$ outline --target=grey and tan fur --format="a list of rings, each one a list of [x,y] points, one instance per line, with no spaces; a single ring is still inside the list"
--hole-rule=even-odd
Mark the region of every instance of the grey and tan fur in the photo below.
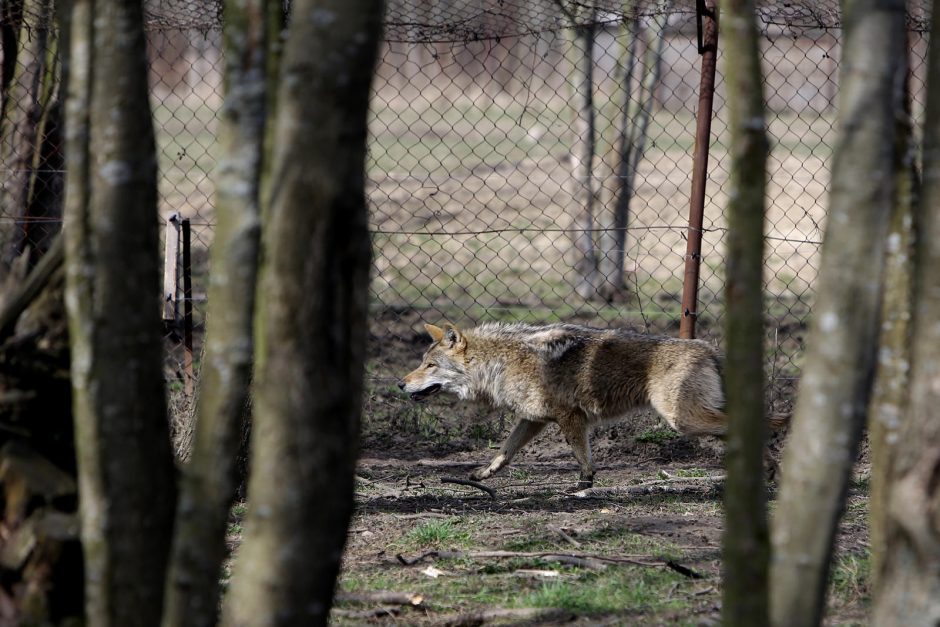
[[[465,331],[449,326],[445,329],[425,324],[433,342],[418,368],[404,377],[398,385],[416,401],[443,390],[464,399],[485,401],[515,411],[520,419],[492,462],[471,474],[471,479],[484,480],[507,465],[518,451],[550,423],[557,423],[580,464],[580,486],[590,486],[594,475],[589,436],[592,426],[624,417],[637,407],[652,406],[674,429],[684,434],[722,434],[725,430],[724,397],[717,350],[706,342],[640,334],[622,330],[606,330],[568,324],[534,325],[488,323]]]

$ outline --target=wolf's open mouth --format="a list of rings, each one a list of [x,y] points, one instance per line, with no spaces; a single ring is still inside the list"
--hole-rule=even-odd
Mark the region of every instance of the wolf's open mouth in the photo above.
[[[413,393],[410,396],[413,401],[419,401],[424,399],[440,391],[442,385],[438,384],[434,384],[424,389]]]

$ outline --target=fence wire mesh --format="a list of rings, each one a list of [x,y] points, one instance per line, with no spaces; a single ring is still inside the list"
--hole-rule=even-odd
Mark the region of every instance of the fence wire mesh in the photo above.
[[[489,0],[449,3],[426,0],[393,0],[388,3],[385,32],[374,84],[367,169],[373,245],[371,383],[386,388],[403,367],[379,347],[388,337],[407,344],[419,340],[421,321],[469,324],[485,320],[572,321],[672,333],[679,323],[700,64],[694,3],[687,0],[616,2]],[[771,149],[768,174],[765,285],[768,360],[773,402],[785,411],[799,375],[825,220],[838,86],[841,27],[838,3],[830,2],[762,2],[758,12]],[[221,8],[217,2],[154,0],[147,4],[152,101],[159,153],[161,223],[174,214],[191,222],[197,352],[204,317],[208,249],[212,239],[216,118],[222,102]],[[0,190],[0,259],[4,272],[27,247],[37,256],[61,224],[63,188],[62,99],[54,0],[21,0],[3,4],[0,20],[2,60],[2,183]],[[698,314],[698,336],[721,340],[725,219],[728,183],[728,132],[721,38],[706,199]],[[919,121],[923,111],[928,15],[920,5],[908,7],[914,112]],[[176,320],[168,323],[168,378],[181,381],[184,355]]]

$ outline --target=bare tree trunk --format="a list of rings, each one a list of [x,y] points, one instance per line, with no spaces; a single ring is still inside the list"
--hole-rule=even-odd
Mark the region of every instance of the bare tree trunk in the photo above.
[[[622,290],[624,286],[627,233],[629,225],[629,205],[634,193],[637,171],[645,150],[649,124],[655,104],[655,89],[660,77],[662,64],[662,55],[665,43],[665,28],[668,22],[668,16],[664,14],[652,20],[658,21],[657,28],[652,34],[652,42],[647,35],[646,47],[645,74],[641,84],[641,92],[629,124],[624,119],[624,127],[629,126],[629,133],[622,137],[621,150],[617,180],[619,185],[616,193],[614,210],[616,236],[613,246],[613,274],[608,279],[615,290]]]
[[[726,286],[727,310],[726,384],[729,424],[726,454],[727,479],[725,493],[723,624],[746,627],[768,624],[768,586],[769,540],[763,467],[763,455],[766,438],[763,363],[763,280],[766,167],[768,144],[766,132],[755,0],[727,0],[723,17],[732,155],[728,212],[728,248]]]
[[[586,24],[574,27],[574,37],[570,45],[572,100],[575,107],[573,125],[574,134],[571,151],[572,177],[572,193],[576,214],[572,234],[577,256],[575,265],[576,275],[575,291],[582,297],[589,298],[596,296],[601,280],[598,274],[598,262],[594,239],[595,223],[594,159],[595,153],[595,112],[593,99],[594,33],[595,28],[593,19]]]
[[[907,407],[893,461],[891,483],[888,489],[885,528],[886,549],[875,598],[873,624],[881,626],[907,626],[936,625],[940,620],[940,520],[937,515],[940,490],[937,478],[940,467],[940,423],[937,419],[937,408],[940,404],[940,281],[940,189],[940,53],[940,47],[931,45],[928,55],[928,87],[924,129],[922,201],[914,222],[923,228],[916,234],[914,274],[914,313],[912,323],[912,356]],[[931,19],[933,32],[940,32],[940,12],[935,11]]]
[[[601,138],[608,130],[616,131],[616,137],[607,142],[603,142],[600,176],[601,181],[609,181],[614,187],[607,198],[605,194],[600,203],[597,222],[600,229],[598,239],[598,267],[601,294],[608,302],[618,295],[623,287],[621,283],[616,283],[619,233],[619,192],[624,188],[621,178],[627,170],[632,148],[634,102],[639,98],[633,93],[638,43],[642,37],[644,48],[648,44],[645,33],[638,20],[628,20],[621,26],[623,35],[626,40],[622,63],[623,75],[619,85],[622,95],[618,111],[612,112],[600,130]],[[642,86],[643,79],[641,67],[640,81]],[[601,183],[601,189],[607,186]]]
[[[72,355],[72,380],[80,497],[81,534],[86,570],[86,619],[89,625],[122,627],[159,624],[168,547],[171,535],[175,492],[163,383],[161,332],[159,313],[159,261],[155,142],[149,105],[142,6],[133,0],[75,0],[73,7],[70,83],[68,105],[68,223],[66,234],[66,297]]]
[[[790,440],[784,454],[782,485],[773,527],[773,555],[771,575],[771,615],[774,626],[817,625],[822,615],[833,542],[868,405],[878,335],[877,324],[888,217],[896,199],[894,123],[901,112],[907,53],[904,3],[899,0],[851,0],[844,5],[845,40],[840,93],[840,133],[834,153],[830,205],[811,333]]]
[[[230,0],[225,3],[224,48],[226,62],[226,98],[219,131],[220,157],[217,172],[216,227],[212,250],[207,337],[203,357],[195,420],[194,442],[189,461],[184,467],[170,568],[168,574],[163,626],[211,626],[217,622],[221,566],[226,554],[225,533],[231,504],[239,484],[237,457],[244,432],[253,358],[253,324],[260,227],[259,190],[265,127],[267,4],[281,5],[280,0]]]
[[[890,490],[890,477],[901,429],[902,418],[906,412],[911,360],[911,321],[913,310],[913,268],[915,261],[914,237],[919,230],[914,221],[918,213],[919,179],[915,164],[916,148],[912,136],[911,104],[908,78],[905,83],[904,114],[898,116],[896,165],[897,199],[891,217],[887,238],[877,370],[869,413],[868,436],[871,455],[871,471],[869,507],[872,585],[876,596],[885,560],[886,522]]]
[[[352,510],[365,346],[370,244],[364,188],[365,177],[366,117],[382,18],[382,4],[373,0],[298,0],[295,4],[281,68],[271,203],[265,211],[258,297],[252,459],[246,532],[223,612],[223,625],[309,625],[326,623]]]

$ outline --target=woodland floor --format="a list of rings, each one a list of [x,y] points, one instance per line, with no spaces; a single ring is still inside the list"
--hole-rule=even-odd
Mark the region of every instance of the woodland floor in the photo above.
[[[512,417],[438,396],[418,405],[399,393],[394,381],[418,363],[425,341],[418,338],[371,342],[356,500],[358,508],[350,528],[332,624],[470,625],[489,624],[548,625],[708,625],[720,623],[722,507],[720,484],[707,479],[721,474],[721,442],[679,438],[652,413],[638,414],[634,419],[595,431],[593,443],[598,472],[594,486],[650,485],[649,494],[582,498],[574,495],[578,473],[574,458],[556,428],[550,428],[525,449],[509,468],[485,483],[495,490],[495,498],[473,487],[441,483],[441,477],[466,478],[471,470],[490,458],[512,425]],[[831,576],[827,625],[865,625],[869,599],[867,463],[860,461],[854,475]],[[231,530],[232,547],[237,548],[245,506],[237,506]],[[381,592],[403,593],[416,603],[382,601]],[[480,612],[511,609],[501,618],[490,618]],[[512,554],[493,557],[492,551],[504,551]],[[457,553],[443,557],[433,551]]]

